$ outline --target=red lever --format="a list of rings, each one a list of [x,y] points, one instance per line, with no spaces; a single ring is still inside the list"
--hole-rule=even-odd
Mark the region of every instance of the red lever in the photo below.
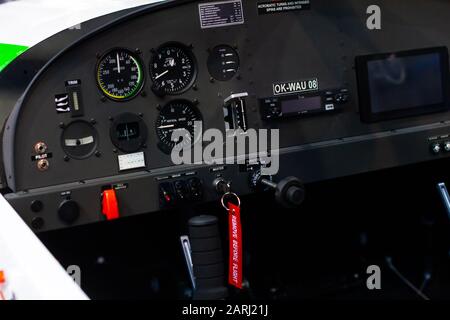
[[[103,192],[102,205],[102,213],[106,216],[107,220],[113,220],[119,218],[119,212],[118,203],[116,195],[115,190],[111,189],[109,190],[104,190]]]

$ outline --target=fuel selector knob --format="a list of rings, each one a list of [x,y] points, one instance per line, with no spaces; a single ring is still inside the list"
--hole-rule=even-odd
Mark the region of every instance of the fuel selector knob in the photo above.
[[[58,209],[58,215],[61,220],[68,224],[73,224],[78,218],[80,214],[80,210],[79,206],[77,202],[73,200],[64,200],[60,205]]]

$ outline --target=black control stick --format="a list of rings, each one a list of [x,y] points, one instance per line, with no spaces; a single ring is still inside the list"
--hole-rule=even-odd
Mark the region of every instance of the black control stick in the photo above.
[[[285,207],[289,208],[293,208],[298,206],[302,204],[305,198],[305,190],[303,182],[299,179],[295,177],[287,177],[277,183],[273,182],[270,177],[265,177],[261,175],[261,171],[257,170],[251,177],[250,183],[253,188],[258,189],[270,189],[275,191],[275,197],[278,202]]]
[[[225,284],[225,267],[222,248],[222,242],[219,233],[218,218],[214,216],[204,215],[194,217],[189,220],[189,236],[191,248],[193,271],[195,279],[195,283],[194,300],[219,300],[227,298],[228,294],[228,290]]]

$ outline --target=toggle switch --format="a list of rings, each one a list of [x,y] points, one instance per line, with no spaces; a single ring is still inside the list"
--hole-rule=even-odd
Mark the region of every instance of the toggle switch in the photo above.
[[[107,220],[111,220],[118,219],[119,217],[119,210],[118,203],[115,190],[114,189],[110,189],[108,190],[104,190],[102,196],[102,212],[106,217]]]
[[[162,208],[175,206],[176,202],[176,192],[174,189],[173,185],[170,183],[161,183],[159,187],[159,191],[160,205]]]

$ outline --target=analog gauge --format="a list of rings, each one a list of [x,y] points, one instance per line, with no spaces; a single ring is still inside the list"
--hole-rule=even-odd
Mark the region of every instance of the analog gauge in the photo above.
[[[153,83],[153,91],[159,95],[174,95],[182,93],[189,89],[193,84],[197,75],[197,67],[195,58],[190,48],[182,44],[172,42],[161,46],[153,52],[153,56],[150,63],[150,73]]]
[[[61,142],[63,150],[70,157],[76,159],[84,159],[89,157],[96,151],[97,147],[97,132],[95,128],[89,122],[78,120],[80,121],[74,121],[64,128],[61,138]]]
[[[196,132],[196,121],[202,121],[202,117],[199,111],[192,102],[185,100],[175,100],[170,102],[162,108],[156,123],[156,132],[160,141],[158,145],[161,150],[166,153],[170,153],[175,146],[176,145],[186,146],[191,145],[197,140],[195,136]],[[184,129],[189,133],[176,141],[172,141],[172,135],[175,131]]]
[[[146,143],[148,134],[148,130],[146,125],[143,119],[139,116],[135,114],[131,113],[123,113],[114,118],[110,128],[110,137],[114,145],[119,149],[124,152],[128,153],[135,152],[141,149]]]
[[[97,68],[97,82],[99,87],[105,96],[113,100],[120,101],[128,100],[136,96],[142,88],[144,83],[144,77],[142,65],[137,56],[127,49],[113,49],[103,56],[99,61]]]
[[[240,61],[239,56],[236,50],[230,46],[226,45],[220,45],[212,49],[208,58],[207,64],[210,75],[215,79],[219,81],[226,81],[231,80],[238,71],[240,66]]]

